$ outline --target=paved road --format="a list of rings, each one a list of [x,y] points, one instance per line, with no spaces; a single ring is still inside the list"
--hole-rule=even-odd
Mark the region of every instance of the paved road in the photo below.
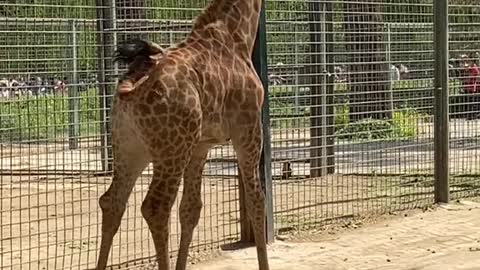
[[[419,134],[417,138],[403,141],[397,141],[337,142],[335,146],[335,171],[340,174],[361,173],[379,173],[390,174],[426,172],[433,172],[434,159],[433,144],[433,123],[421,123],[419,127]],[[48,149],[44,145],[32,146],[25,145],[19,146],[1,145],[0,170],[63,170],[67,171],[76,170],[101,170],[101,154],[99,145],[87,143],[84,147],[76,150],[70,150],[67,145],[50,145]],[[480,120],[470,121],[456,119],[451,121],[450,165],[452,173],[467,173],[480,171]],[[274,161],[279,161],[272,163],[273,175],[281,176],[282,163],[278,160],[292,160],[293,175],[302,176],[310,174],[309,162],[310,156],[309,137],[308,130],[296,131],[290,131],[282,130],[272,134],[272,154]],[[213,160],[207,163],[205,175],[236,175],[237,171],[232,146],[228,145],[212,149],[209,158]]]

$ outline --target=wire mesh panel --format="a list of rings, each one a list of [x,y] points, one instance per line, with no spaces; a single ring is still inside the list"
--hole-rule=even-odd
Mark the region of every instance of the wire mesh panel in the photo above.
[[[102,159],[100,142],[102,119],[101,97],[96,90],[96,65],[95,24],[96,12],[93,1],[47,1],[8,1],[2,4],[0,19],[0,75],[2,79],[0,103],[0,133],[1,229],[0,268],[5,269],[62,269],[85,264],[96,255],[84,253],[89,249],[95,250],[98,218],[97,213],[97,192],[105,191],[103,177],[94,177],[94,173],[102,171]]]
[[[449,42],[450,60],[450,130],[450,171],[452,175],[451,182],[451,191],[454,198],[460,198],[478,195],[480,182],[479,176],[480,172],[480,80],[480,72],[479,68],[480,62],[480,9],[476,1],[457,1],[450,1],[449,14],[450,12],[449,23],[450,38]]]
[[[271,105],[275,221],[277,230],[318,225],[337,219],[426,205],[432,203],[433,177],[433,92],[433,18],[432,1],[278,1],[267,1]]]
[[[366,215],[429,205],[433,202],[433,69],[433,0],[308,0],[268,0],[266,4],[270,100],[274,212],[276,231],[313,226]],[[0,269],[89,269],[95,266],[99,248],[101,217],[98,200],[111,183],[112,163],[110,107],[117,78],[126,68],[111,61],[117,43],[140,36],[166,47],[184,38],[190,30],[193,17],[207,5],[208,0],[18,0],[4,2],[0,12]],[[455,197],[476,196],[479,190],[479,125],[480,103],[478,77],[480,11],[476,1],[452,0],[450,7],[450,90],[451,157],[452,191]],[[240,237],[240,200],[236,159],[231,144],[223,144],[211,150],[204,170],[202,192],[204,207],[194,236],[190,255],[237,241]],[[153,172],[150,165],[136,183],[111,252],[109,264],[124,268],[135,268],[151,263],[154,249],[148,228],[139,211]],[[170,250],[174,256],[180,239],[179,206],[181,188],[170,221]]]
[[[26,1],[7,1],[0,9],[0,181],[1,185],[0,224],[0,269],[94,269],[98,253],[100,234],[101,212],[98,206],[98,199],[107,189],[111,181],[110,105],[117,75],[126,67],[114,65],[111,57],[117,43],[128,38],[139,37],[150,39],[164,46],[177,42],[189,32],[192,19],[206,5],[208,1],[172,1],[148,0],[142,1],[46,0]],[[193,239],[191,254],[236,241],[239,237],[239,219],[237,169],[232,148],[228,143],[212,149],[204,173],[203,195],[204,209]],[[119,230],[115,238],[109,262],[122,268],[148,263],[155,254],[149,230],[140,213],[140,206],[150,183],[151,170],[150,166],[138,180],[130,199]],[[179,243],[178,204],[182,189],[174,206],[171,221],[170,251],[175,254]]]

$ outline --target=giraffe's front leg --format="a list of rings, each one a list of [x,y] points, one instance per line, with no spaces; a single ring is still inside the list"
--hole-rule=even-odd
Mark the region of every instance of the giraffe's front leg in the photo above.
[[[112,245],[113,239],[120,225],[122,217],[124,213],[128,199],[131,193],[137,178],[145,168],[149,161],[149,157],[144,147],[135,137],[127,122],[126,124],[122,115],[116,115],[113,127],[112,139],[112,143],[114,157],[113,164],[113,180],[108,190],[100,198],[99,203],[102,213],[102,230],[100,250],[97,265],[97,270],[102,270],[106,268],[109,254]]]

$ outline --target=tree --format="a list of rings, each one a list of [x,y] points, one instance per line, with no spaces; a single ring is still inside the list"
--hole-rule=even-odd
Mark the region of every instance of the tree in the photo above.
[[[345,16],[344,20],[345,22],[344,26],[350,76],[349,90],[350,94],[350,121],[358,121],[366,118],[381,119],[390,119],[392,115],[391,112],[391,95],[388,85],[388,73],[389,67],[386,59],[384,39],[384,25],[382,13],[382,5],[384,1],[380,0],[372,0],[367,2],[360,0],[349,0],[344,3]]]

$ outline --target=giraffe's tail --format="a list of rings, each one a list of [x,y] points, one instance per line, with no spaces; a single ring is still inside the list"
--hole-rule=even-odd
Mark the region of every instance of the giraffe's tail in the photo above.
[[[117,50],[114,52],[113,61],[123,62],[129,64],[133,62],[137,57],[149,57],[154,55],[163,54],[165,50],[160,46],[158,44],[140,39],[131,39],[125,41],[122,45],[118,46]]]

